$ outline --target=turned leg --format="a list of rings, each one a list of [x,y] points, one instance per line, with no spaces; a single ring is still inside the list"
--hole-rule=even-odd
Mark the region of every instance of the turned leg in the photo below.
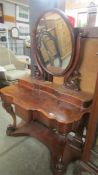
[[[13,123],[8,126],[6,131],[7,135],[11,135],[16,129],[16,116],[14,111],[12,105],[3,101],[2,104],[2,105],[7,112],[12,116],[13,122]]]

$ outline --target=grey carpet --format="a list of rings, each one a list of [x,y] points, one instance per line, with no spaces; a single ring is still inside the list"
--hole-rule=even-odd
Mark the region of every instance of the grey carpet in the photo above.
[[[0,175],[52,175],[52,172],[50,166],[50,154],[48,148],[36,139],[35,138],[25,137],[10,137],[6,136],[6,129],[7,125],[11,123],[12,120],[10,116],[2,107],[0,101]],[[77,162],[70,164],[67,170],[66,175],[73,175],[75,171],[74,171],[77,165],[78,166]],[[89,173],[84,174],[85,175]]]

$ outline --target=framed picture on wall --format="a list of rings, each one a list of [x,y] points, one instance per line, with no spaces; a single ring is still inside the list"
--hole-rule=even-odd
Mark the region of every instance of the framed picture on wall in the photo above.
[[[87,24],[88,13],[86,12],[80,12],[79,14],[78,12],[77,21],[77,27],[85,27]]]
[[[0,23],[4,23],[4,19],[3,10],[3,5],[4,4],[0,3]]]
[[[29,30],[29,24],[23,23],[21,23],[17,22],[16,25],[17,29],[18,27],[19,33],[19,37],[20,39],[24,39],[28,36],[30,35],[30,30],[29,32],[30,28]]]
[[[12,27],[11,30],[11,37],[15,39],[18,39],[19,37],[19,31],[17,27]]]
[[[16,20],[19,21],[25,22],[29,22],[29,8],[25,6],[23,6],[17,5],[16,8]]]

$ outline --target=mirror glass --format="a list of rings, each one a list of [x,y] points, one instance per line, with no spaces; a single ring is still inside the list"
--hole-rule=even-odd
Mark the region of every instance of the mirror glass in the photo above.
[[[40,19],[38,25],[37,24],[36,39],[36,44],[39,60],[42,66],[49,72],[53,74],[60,74],[65,71],[67,67],[68,67],[71,60],[72,54],[72,40],[71,33],[67,24],[63,18],[59,13],[55,12],[52,11],[52,12],[45,13]]]

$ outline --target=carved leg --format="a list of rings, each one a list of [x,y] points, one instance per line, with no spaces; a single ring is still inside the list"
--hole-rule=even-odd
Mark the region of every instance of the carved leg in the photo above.
[[[53,154],[55,154],[55,153],[54,153],[52,154],[52,159],[54,158],[53,167],[54,165],[54,175],[64,175],[64,173],[66,170],[70,162],[75,160],[80,159],[81,153],[81,149],[74,149],[76,148],[71,145],[73,145],[73,141],[69,142],[68,136],[70,132],[72,129],[72,125],[69,125],[65,126],[65,132],[63,129],[63,125],[57,129],[59,129],[59,131],[56,130],[54,131],[57,136],[57,141],[58,139],[57,143],[58,147],[56,145],[54,151],[55,152],[56,149],[56,153],[57,154],[53,157]],[[59,132],[61,127],[62,131],[63,132]]]
[[[81,151],[80,150],[72,149],[72,148],[68,142],[67,144],[67,139],[66,141],[67,136],[57,136],[60,137],[59,139],[57,153],[55,157],[54,166],[53,164],[54,168],[53,166],[54,170],[54,175],[64,175],[69,164],[69,163],[78,159],[80,159],[81,155]],[[54,150],[55,152],[55,149]]]
[[[11,136],[11,135],[16,129],[16,116],[14,111],[12,105],[7,103],[3,101],[2,104],[2,105],[8,113],[12,116],[13,120],[13,123],[8,126],[6,132],[7,135],[10,136]]]
[[[53,159],[52,163],[54,172],[54,175],[64,175],[64,169],[65,171],[64,163],[63,154],[64,156],[64,151],[66,143],[66,137],[63,135],[58,134],[60,133],[56,133],[58,138],[58,140],[57,147],[58,147],[56,151],[56,155],[54,152],[52,155],[52,161]],[[53,155],[54,153],[55,155],[56,156]]]
[[[64,166],[63,157],[61,156],[59,157],[58,157],[55,167],[54,175],[64,175]]]

